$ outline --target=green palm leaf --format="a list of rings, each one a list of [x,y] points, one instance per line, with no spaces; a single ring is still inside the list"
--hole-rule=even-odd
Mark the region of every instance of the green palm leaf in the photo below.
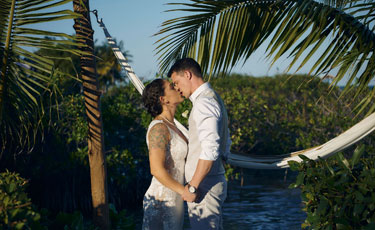
[[[267,56],[271,61],[271,65],[282,57],[289,57],[291,61],[287,71],[294,67],[298,70],[308,63],[314,55],[318,56],[317,60],[312,66],[310,74],[314,76],[327,74],[335,68],[338,72],[333,82],[334,86],[345,77],[348,77],[347,87],[344,93],[348,92],[351,85],[356,85],[357,95],[368,89],[369,82],[374,79],[375,63],[374,51],[375,45],[374,23],[375,17],[375,4],[371,1],[328,1],[294,0],[253,1],[239,0],[213,1],[191,0],[189,4],[182,4],[174,3],[170,5],[180,7],[170,11],[179,11],[186,16],[165,21],[162,25],[161,30],[154,35],[162,37],[157,41],[156,53],[159,57],[160,71],[165,72],[176,59],[188,56],[197,59],[209,77],[222,71],[227,72],[235,65],[241,61],[246,61],[251,55],[267,38],[271,39],[267,49]],[[323,46],[328,40],[330,44],[328,48]],[[372,97],[373,93],[369,93],[368,98]],[[362,106],[367,106],[363,102]]]
[[[36,136],[38,128],[41,124],[41,118],[44,112],[41,102],[42,97],[46,94],[52,93],[54,90],[53,76],[64,74],[54,69],[53,64],[53,57],[43,57],[33,52],[32,49],[58,49],[75,54],[79,54],[74,48],[76,45],[74,37],[63,33],[35,29],[35,26],[40,23],[77,18],[79,15],[70,10],[54,10],[56,6],[61,6],[72,1],[72,0],[0,0],[0,104],[0,133],[2,150],[8,146],[9,142],[13,142],[19,149],[27,145],[31,147]]]

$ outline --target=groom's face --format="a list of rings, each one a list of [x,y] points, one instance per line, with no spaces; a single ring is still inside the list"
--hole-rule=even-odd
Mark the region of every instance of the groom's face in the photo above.
[[[190,92],[191,87],[191,83],[189,79],[189,71],[183,71],[179,72],[176,72],[172,73],[171,77],[173,84],[174,89],[178,92],[181,93],[179,94],[185,98],[189,98],[191,94]]]

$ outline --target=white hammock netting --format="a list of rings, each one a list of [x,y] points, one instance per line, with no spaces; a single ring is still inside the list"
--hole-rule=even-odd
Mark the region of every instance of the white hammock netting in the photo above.
[[[245,168],[260,169],[274,169],[289,168],[288,161],[294,161],[301,162],[302,160],[298,155],[302,154],[307,157],[313,160],[317,160],[319,158],[326,158],[344,149],[357,142],[375,130],[375,113],[373,113],[349,129],[338,136],[323,144],[312,148],[282,155],[273,156],[245,155],[247,156],[231,153],[227,162],[231,165]],[[107,40],[120,64],[123,69],[132,83],[136,88],[141,95],[145,86],[136,75],[114,40],[108,32],[102,20],[98,20],[100,27],[102,27]],[[175,121],[179,129],[187,136],[187,129],[175,119]]]

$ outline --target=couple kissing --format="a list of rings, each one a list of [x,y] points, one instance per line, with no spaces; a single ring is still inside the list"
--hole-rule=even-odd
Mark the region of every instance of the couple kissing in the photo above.
[[[143,92],[142,99],[145,107],[154,119],[149,125],[146,137],[149,154],[150,170],[153,177],[150,185],[144,197],[143,204],[144,217],[142,229],[182,229],[184,217],[184,200],[187,204],[191,229],[222,229],[222,206],[227,194],[227,183],[224,175],[225,171],[223,161],[228,157],[231,143],[228,126],[228,118],[225,106],[221,98],[212,88],[208,82],[204,82],[200,66],[194,59],[184,58],[176,61],[168,72],[168,76],[172,81],[157,79],[148,84]],[[193,106],[189,116],[189,129],[187,137],[178,129],[174,122],[174,116],[177,107],[185,98],[189,98]]]

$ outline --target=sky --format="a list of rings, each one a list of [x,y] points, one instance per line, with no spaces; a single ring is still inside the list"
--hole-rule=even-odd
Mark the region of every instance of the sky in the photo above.
[[[98,9],[99,18],[102,18],[110,34],[119,41],[123,41],[125,50],[129,52],[132,56],[130,64],[138,77],[148,80],[154,78],[158,70],[157,56],[155,56],[155,43],[159,37],[152,36],[159,30],[162,23],[169,19],[181,16],[181,12],[164,12],[173,8],[165,3],[170,2],[188,2],[188,0],[173,0],[169,1],[155,0],[90,0],[90,10]],[[289,59],[283,58],[279,59],[270,69],[270,60],[266,60],[265,53],[266,44],[263,44],[243,65],[243,62],[233,68],[232,73],[237,73],[246,74],[254,76],[270,76],[284,72],[287,67]],[[74,34],[73,24],[73,20],[66,20],[63,22],[53,22],[40,24],[40,29],[56,30],[70,34]],[[98,26],[95,16],[91,13],[91,19],[94,31],[94,39],[97,39],[99,44],[106,41],[102,29]],[[313,62],[311,59],[310,63],[296,73],[307,73]],[[70,4],[61,7],[65,8],[72,8]],[[293,70],[288,73],[295,73]]]

